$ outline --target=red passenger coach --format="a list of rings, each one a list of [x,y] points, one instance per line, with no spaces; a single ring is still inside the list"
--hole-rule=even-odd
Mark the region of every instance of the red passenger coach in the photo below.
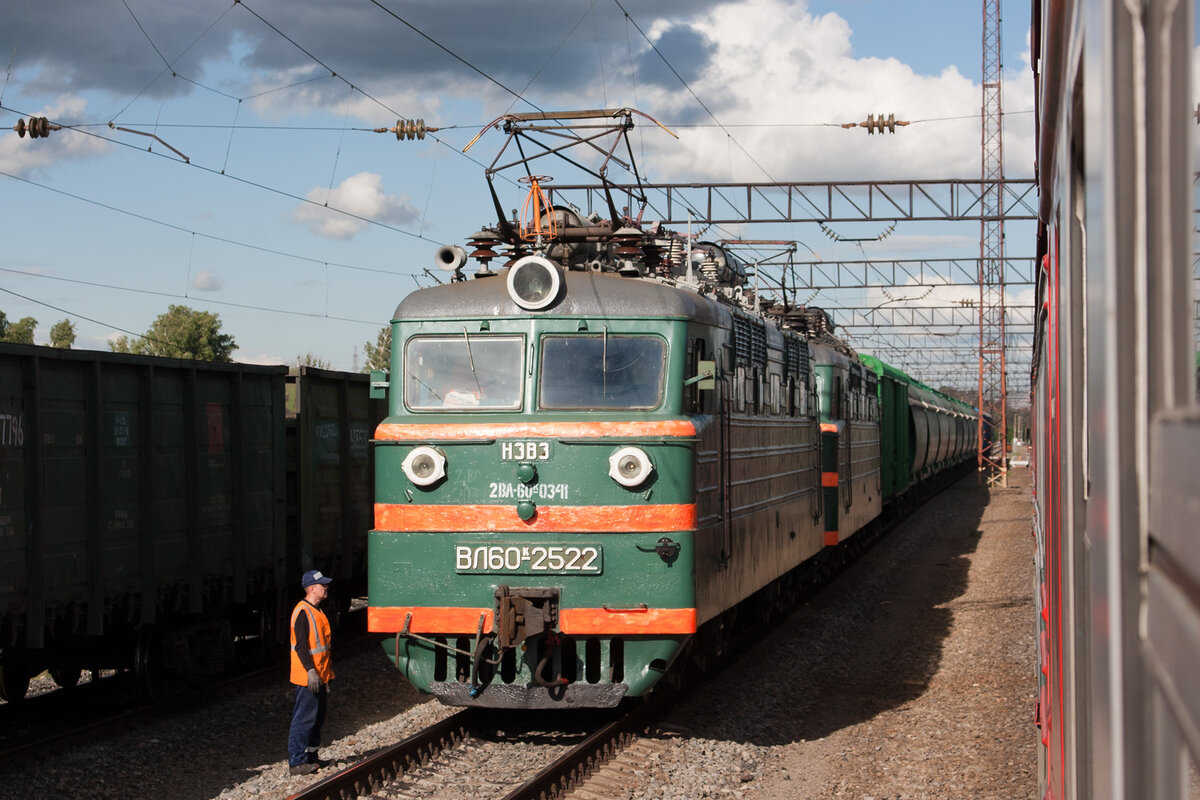
[[[1193,266],[1195,97],[1188,85],[1194,69],[1194,4],[1164,0],[1034,0],[1032,39],[1037,102],[1039,208],[1037,314],[1033,361],[1034,519],[1037,569],[1039,796],[1046,800],[1105,798],[1195,798],[1200,790],[1200,683],[1194,678],[1200,659],[1200,548],[1196,544],[1196,499],[1200,494],[1200,416],[1194,404]]]

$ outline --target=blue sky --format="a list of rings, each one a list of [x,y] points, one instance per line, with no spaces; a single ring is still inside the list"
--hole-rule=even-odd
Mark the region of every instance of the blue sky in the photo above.
[[[0,253],[0,308],[11,318],[36,317],[39,343],[64,316],[77,323],[77,349],[103,349],[116,333],[142,333],[170,303],[216,312],[239,344],[236,360],[282,364],[310,352],[339,369],[350,369],[408,291],[430,284],[434,250],[495,221],[482,170],[502,145],[502,135],[491,131],[466,156],[460,151],[485,123],[506,111],[632,106],[677,129],[679,142],[648,125],[633,133],[639,166],[650,180],[671,182],[978,178],[982,7],[961,1],[829,0],[818,1],[521,3],[276,0],[197,0],[182,6],[142,0],[95,0],[68,12],[53,4],[0,0],[0,50],[7,62],[0,94],[0,127],[36,113],[68,127],[40,140],[0,135],[0,187],[5,199],[5,234]],[[978,227],[912,226],[871,247],[832,242],[811,224],[743,229],[746,237],[802,240],[823,259],[978,256]],[[1008,3],[1004,11],[1006,175],[1032,176],[1032,79],[1027,60],[1029,3]],[[916,124],[885,138],[830,126],[889,111]],[[364,130],[394,125],[397,117],[418,118],[443,129],[420,143]],[[1010,253],[1027,256],[1033,251],[1032,227],[1009,233]],[[663,65],[642,34],[650,38],[689,84],[685,87]],[[506,207],[520,207],[522,194],[501,182]],[[558,182],[583,182],[582,175],[553,172]],[[831,306],[873,299],[818,298]]]

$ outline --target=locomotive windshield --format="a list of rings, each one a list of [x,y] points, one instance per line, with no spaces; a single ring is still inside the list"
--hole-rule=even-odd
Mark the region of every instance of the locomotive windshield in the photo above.
[[[573,335],[569,336],[547,336],[542,339],[540,376],[539,407],[545,409],[656,409],[662,401],[666,363],[666,341],[653,336]]]
[[[406,407],[417,411],[476,410],[484,409],[505,410],[520,409],[522,401],[522,370],[523,342],[520,336],[467,335],[465,331],[462,336],[434,336],[414,337],[406,343],[404,361],[404,396]]]

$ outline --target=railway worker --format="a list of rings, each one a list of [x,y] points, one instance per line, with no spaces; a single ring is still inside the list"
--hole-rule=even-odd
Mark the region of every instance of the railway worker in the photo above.
[[[317,756],[321,727],[326,715],[328,683],[334,676],[331,664],[331,629],[328,619],[319,607],[328,594],[331,579],[315,569],[303,573],[301,584],[306,596],[296,604],[291,616],[290,682],[297,686],[288,741],[289,775],[311,774],[320,768]]]

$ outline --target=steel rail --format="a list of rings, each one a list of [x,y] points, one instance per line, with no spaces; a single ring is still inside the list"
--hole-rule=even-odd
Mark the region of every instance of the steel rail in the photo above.
[[[414,767],[427,761],[435,754],[467,737],[477,718],[482,716],[481,709],[467,708],[371,756],[290,796],[288,800],[348,800],[371,792],[385,783],[398,777]]]
[[[670,690],[657,692],[626,714],[602,727],[545,768],[527,782],[505,796],[502,800],[543,800],[563,796],[600,766],[626,747],[638,733],[644,732],[663,712],[674,698]]]

